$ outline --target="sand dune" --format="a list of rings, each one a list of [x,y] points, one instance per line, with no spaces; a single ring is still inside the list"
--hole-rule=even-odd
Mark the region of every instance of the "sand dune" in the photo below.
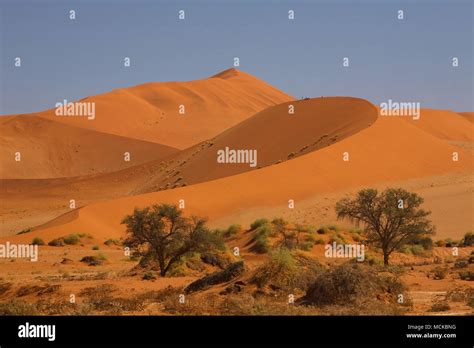
[[[54,110],[49,110],[38,114],[45,117],[80,127],[117,135],[153,142],[183,149],[210,138],[267,107],[295,99],[251,75],[235,69],[230,69],[207,79],[183,82],[148,83],[133,87],[114,90],[112,92],[85,98],[80,102],[95,102],[96,116],[94,120],[89,120],[85,117],[59,117],[54,115]],[[184,114],[180,114],[180,105],[184,105]]]
[[[217,150],[227,146],[236,149],[258,149],[258,167],[262,167],[302,155],[336,142],[370,125],[376,118],[376,109],[369,102],[355,98],[334,97],[290,102],[295,108],[295,114],[288,115],[288,103],[266,109],[247,120],[216,137],[210,142],[205,142],[170,157],[166,161],[158,160],[111,173],[83,177],[49,180],[2,180],[0,196],[9,201],[9,209],[1,211],[4,234],[40,224],[68,210],[67,202],[73,197],[80,207],[96,201],[121,197],[129,195],[166,189],[198,183],[255,169],[246,164],[217,164]],[[9,214],[26,206],[29,214],[20,218],[16,213],[14,219],[5,217]]]
[[[461,112],[457,113],[459,114],[466,119],[471,122],[474,122],[474,112]]]
[[[460,114],[447,110],[421,109],[421,117],[417,120],[415,120],[410,117],[404,117],[403,119],[425,131],[443,140],[456,141],[474,141],[474,125],[466,117],[459,117]]]
[[[186,187],[100,202],[84,207],[49,224],[47,228],[36,231],[33,234],[42,236],[45,240],[72,232],[84,232],[93,234],[98,238],[107,238],[121,236],[124,230],[120,222],[123,217],[131,212],[134,207],[163,202],[177,203],[181,199],[185,200],[186,212],[207,216],[213,221],[226,216],[238,217],[240,213],[259,207],[269,208],[286,206],[289,199],[294,199],[296,203],[322,193],[345,190],[420,177],[460,172],[470,172],[472,168],[472,155],[399,118],[379,117],[373,125],[355,134],[332,145],[276,165],[245,173]],[[460,152],[460,162],[452,161],[452,151]],[[12,237],[16,239],[30,240],[32,233]],[[343,152],[349,152],[349,161],[343,161]]]
[[[203,182],[252,170],[295,158],[332,144],[356,133],[372,124],[377,119],[377,111],[372,104],[362,99],[342,97],[319,98],[289,102],[268,108],[222,133],[201,145],[183,152],[171,162],[162,168],[161,175],[147,176],[139,186],[133,191],[135,194],[155,191]],[[218,152],[225,153],[226,148],[230,151],[235,150],[254,151],[255,159],[248,156],[242,156],[246,163],[218,163]],[[294,108],[294,114],[289,114],[289,108]],[[156,163],[153,173],[159,172]],[[151,167],[148,163],[142,167]],[[254,162],[250,163],[251,158]]]
[[[4,120],[0,125],[0,160],[2,164],[0,168],[0,178],[4,179],[51,178],[87,175],[114,171],[157,159],[162,159],[178,152],[178,150],[167,146],[103,133],[71,126],[40,117],[24,115],[18,115]],[[124,161],[124,152],[130,152],[130,161]],[[21,155],[21,161],[16,161],[15,155],[18,151]]]

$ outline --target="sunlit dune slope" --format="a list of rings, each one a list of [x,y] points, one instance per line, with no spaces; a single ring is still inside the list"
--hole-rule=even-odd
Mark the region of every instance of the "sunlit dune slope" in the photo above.
[[[0,179],[21,179],[32,178],[36,179],[86,175],[116,171],[121,169],[157,159],[163,159],[178,152],[178,150],[168,146],[137,140],[70,126],[39,117],[24,115],[11,117],[0,123]],[[126,152],[130,153],[129,162],[127,157]]]
[[[289,161],[257,170],[203,183],[185,187],[95,203],[61,217],[56,221],[49,223],[46,228],[23,235],[9,237],[15,240],[29,240],[33,234],[41,236],[46,240],[58,236],[79,231],[93,234],[99,238],[109,238],[123,235],[124,228],[120,223],[124,216],[132,212],[134,208],[163,202],[176,203],[181,199],[185,200],[185,213],[209,216],[210,221],[257,207],[271,207],[287,205],[289,199],[295,200],[297,206],[299,201],[320,193],[373,185],[380,182],[387,183],[399,180],[456,172],[466,172],[472,169],[473,157],[468,152],[451,145],[444,141],[399,118],[393,117],[379,117],[373,125],[345,139],[329,146]],[[458,151],[460,160],[456,162],[452,160],[452,151]],[[344,154],[349,154],[349,161],[343,161]]]

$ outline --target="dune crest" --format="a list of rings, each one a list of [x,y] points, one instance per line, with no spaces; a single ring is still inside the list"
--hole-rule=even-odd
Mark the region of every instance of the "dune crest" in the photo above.
[[[180,149],[189,147],[212,137],[258,112],[270,106],[293,100],[294,98],[251,75],[231,68],[218,74],[221,78],[210,77],[205,79],[185,82],[153,82],[127,88],[116,89],[111,92],[85,98],[82,102],[95,103],[96,115],[94,121],[83,117],[56,117],[53,108],[37,115],[78,127],[96,130],[102,132],[161,144]]]

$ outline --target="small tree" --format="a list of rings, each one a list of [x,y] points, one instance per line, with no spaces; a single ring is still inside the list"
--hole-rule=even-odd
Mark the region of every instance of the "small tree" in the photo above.
[[[435,230],[430,221],[426,218],[430,212],[418,208],[423,203],[423,199],[415,193],[411,193],[401,188],[390,188],[379,194],[377,190],[373,189],[366,189],[359,191],[354,199],[346,198],[339,201],[336,205],[336,211],[338,218],[347,218],[358,226],[361,224],[365,227],[365,232],[368,238],[368,242],[373,242],[382,249],[384,257],[384,264],[388,266],[390,254],[395,250],[401,247],[415,238],[429,234],[434,234]]]
[[[208,251],[214,249],[222,249],[224,245],[222,240],[216,233],[212,233],[206,226],[206,219],[194,216],[190,218],[183,217],[182,212],[176,205],[161,204],[141,209],[135,208],[134,213],[125,217],[121,224],[127,225],[127,237],[123,244],[133,249],[135,256],[142,256],[142,260],[147,260],[152,259],[156,260],[160,269],[161,276],[165,276],[171,266],[177,262],[183,257],[191,253]]]

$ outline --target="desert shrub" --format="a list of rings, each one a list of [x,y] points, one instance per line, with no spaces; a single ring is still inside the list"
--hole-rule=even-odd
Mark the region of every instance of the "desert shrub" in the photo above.
[[[403,253],[410,254],[417,256],[425,256],[427,255],[426,250],[422,247],[424,246],[420,245],[416,244],[417,245],[408,245],[404,246],[401,250]]]
[[[2,295],[8,291],[12,288],[13,284],[9,282],[2,282],[4,281],[0,282],[0,295]]]
[[[315,244],[314,241],[306,241],[304,242],[299,244],[298,247],[300,249],[306,251],[310,251]]]
[[[76,234],[71,234],[63,238],[65,244],[70,245],[75,245],[79,243],[80,241],[80,239],[78,235]]]
[[[470,246],[474,245],[474,233],[472,232],[467,232],[464,236],[463,241],[463,245],[466,246]]]
[[[473,281],[474,279],[474,271],[468,270],[464,271],[459,272],[459,276],[461,280]]]
[[[430,310],[432,312],[442,312],[450,310],[450,307],[448,302],[446,301],[440,301],[432,304],[432,306]]]
[[[439,240],[435,242],[435,245],[438,247],[445,247],[446,245],[446,244],[445,240]]]
[[[432,271],[433,276],[435,280],[438,280],[445,279],[448,273],[448,269],[446,267],[436,266]]]
[[[375,266],[382,265],[383,263],[383,261],[379,258],[378,258],[371,253],[367,252],[365,252],[364,261],[368,263],[371,266]]]
[[[156,277],[154,273],[152,272],[146,272],[142,277],[143,280],[156,280]]]
[[[34,237],[32,241],[32,244],[35,245],[45,245],[45,242],[39,237]]]
[[[270,247],[268,239],[268,236],[265,234],[257,234],[254,238],[254,244],[251,249],[253,251],[259,253],[264,253],[268,252]]]
[[[459,246],[463,244],[463,242],[461,241],[454,240],[450,238],[447,238],[445,241],[445,246],[448,247],[455,247]]]
[[[61,238],[57,238],[52,240],[47,244],[50,246],[56,246],[61,247],[65,245],[64,238],[60,237]]]
[[[374,300],[378,297],[384,297],[391,302],[397,302],[397,296],[405,291],[405,288],[398,278],[387,272],[379,273],[372,267],[365,266],[351,262],[347,262],[322,273],[315,281],[308,290],[302,300],[302,304],[325,305],[343,305],[361,303]]]
[[[336,225],[329,225],[327,226],[328,230],[334,231],[337,232],[341,231],[340,230],[340,228]]]
[[[352,234],[352,239],[356,242],[361,242],[363,241],[363,237],[362,237],[358,234]]]
[[[399,294],[404,294],[405,288],[399,279],[391,274],[383,273],[379,273],[372,267],[364,266],[356,263],[348,262],[326,271],[319,275],[303,297],[301,303],[321,306],[328,305],[337,305],[360,304],[367,302],[374,301],[379,297],[384,298],[390,302],[395,303]]]
[[[330,238],[328,243],[331,244],[335,242],[337,243],[335,244],[346,244],[347,242],[344,237],[340,234],[338,233],[334,233],[336,234],[332,234]]]
[[[325,244],[325,240],[322,238],[319,237],[314,239],[314,244],[317,245],[321,245]]]
[[[271,251],[269,260],[257,269],[251,279],[251,282],[255,284],[260,288],[268,286],[275,290],[279,290],[288,291],[297,288],[305,290],[308,286],[322,270],[322,266],[317,261],[301,256],[294,256],[290,250],[282,247]]]
[[[454,268],[460,269],[461,268],[467,268],[469,263],[467,259],[457,259],[454,264]]]
[[[92,250],[99,250],[99,246],[98,245],[94,245],[92,248]]]
[[[85,256],[79,261],[85,263],[90,266],[97,266],[102,264],[103,262],[103,261],[100,257],[96,256]]]
[[[16,234],[19,235],[24,234],[32,231],[32,229],[30,228],[26,228]]]
[[[121,244],[119,240],[117,239],[108,239],[103,243],[108,246],[115,245],[119,246]]]
[[[254,230],[269,223],[268,219],[262,218],[255,220],[250,226],[251,229]]]
[[[9,316],[16,316],[37,315],[38,313],[35,305],[27,302],[15,299],[13,299],[5,303],[0,303],[0,315]]]
[[[433,247],[433,242],[431,238],[429,237],[418,237],[414,239],[413,239],[411,243],[410,244],[418,245],[422,247],[425,250],[431,250]]]
[[[224,269],[228,267],[233,261],[234,263],[234,257],[228,253],[226,252],[221,252],[211,251],[209,252],[201,253],[200,257],[201,261],[205,263],[210,265],[220,267],[218,268]]]
[[[237,224],[232,224],[225,230],[224,237],[227,238],[232,237],[236,235],[240,232],[242,231],[242,229],[241,225]]]
[[[328,228],[324,226],[320,226],[317,230],[317,233],[320,234],[326,234],[329,230]]]

